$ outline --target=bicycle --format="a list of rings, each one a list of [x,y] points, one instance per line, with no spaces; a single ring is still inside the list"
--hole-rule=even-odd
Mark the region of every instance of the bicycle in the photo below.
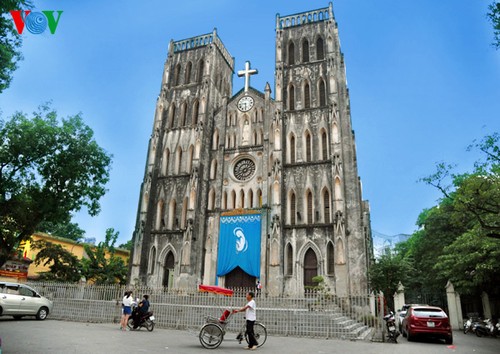
[[[214,317],[208,316],[206,318],[206,323],[200,328],[199,338],[200,342],[204,348],[211,349],[217,348],[222,342],[226,333],[226,327],[232,316],[232,312],[226,309],[219,319]],[[258,343],[257,347],[261,347],[267,340],[267,330],[264,324],[258,321],[256,321],[254,325],[254,330],[255,338]],[[236,338],[240,344],[245,339],[248,345],[249,341],[246,333],[246,326],[244,322]]]

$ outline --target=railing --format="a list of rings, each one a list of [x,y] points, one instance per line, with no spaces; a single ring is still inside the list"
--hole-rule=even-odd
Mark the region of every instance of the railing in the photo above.
[[[277,17],[277,21],[276,23],[277,29],[281,29],[289,27],[298,26],[314,22],[325,21],[330,18],[330,7],[319,9],[291,15],[280,17],[278,13]]]
[[[258,320],[265,324],[269,334],[288,336],[328,338],[359,339],[370,339],[373,334],[381,331],[382,321],[375,315],[373,305],[378,300],[372,295],[365,295],[342,297],[315,292],[311,292],[302,297],[272,297],[261,294],[256,296]],[[134,297],[142,298],[143,294],[148,294],[152,310],[155,316],[157,327],[198,330],[204,323],[206,316],[219,317],[225,308],[242,308],[247,302],[245,296],[248,289],[236,289],[232,297],[199,292],[195,289],[180,289],[137,287],[131,289]],[[87,322],[111,322],[118,323],[121,315],[121,302],[124,292],[130,288],[112,285],[103,286],[80,284],[70,284],[33,282],[28,284],[55,303],[50,318],[64,320]],[[226,327],[227,332],[237,332],[243,321],[243,316],[239,314],[232,317],[231,321]]]

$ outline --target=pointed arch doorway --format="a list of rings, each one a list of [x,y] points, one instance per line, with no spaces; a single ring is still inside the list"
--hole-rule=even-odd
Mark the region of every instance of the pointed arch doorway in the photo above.
[[[316,255],[314,251],[310,248],[306,251],[304,258],[304,275],[303,279],[304,283],[304,286],[314,286],[318,284],[312,280],[314,277],[318,275],[318,263]]]
[[[169,251],[166,256],[165,259],[164,268],[164,272],[162,284],[164,287],[171,288],[173,287],[174,271],[174,262],[175,262],[173,254]]]
[[[225,275],[225,288],[255,288],[256,284],[256,278],[248,274],[239,267],[237,267],[229,273]]]

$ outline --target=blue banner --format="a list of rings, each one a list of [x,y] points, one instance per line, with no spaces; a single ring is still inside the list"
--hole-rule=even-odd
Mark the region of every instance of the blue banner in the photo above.
[[[246,214],[248,215],[226,216],[221,216],[220,223],[220,234],[218,248],[218,253],[217,276],[224,276],[230,272],[238,266],[248,274],[255,277],[260,278],[261,235],[261,214]]]

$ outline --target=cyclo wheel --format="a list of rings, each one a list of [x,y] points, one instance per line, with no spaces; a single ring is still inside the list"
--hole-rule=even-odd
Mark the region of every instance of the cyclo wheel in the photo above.
[[[199,334],[199,338],[200,342],[204,348],[210,349],[214,349],[218,347],[222,343],[223,337],[223,332],[222,328],[218,325],[213,323],[206,323],[201,329]]]
[[[258,344],[257,347],[260,347],[266,342],[267,338],[267,331],[264,325],[256,322],[254,325],[254,330],[255,338]],[[249,340],[246,332],[245,335],[245,339],[248,344],[249,344]]]

